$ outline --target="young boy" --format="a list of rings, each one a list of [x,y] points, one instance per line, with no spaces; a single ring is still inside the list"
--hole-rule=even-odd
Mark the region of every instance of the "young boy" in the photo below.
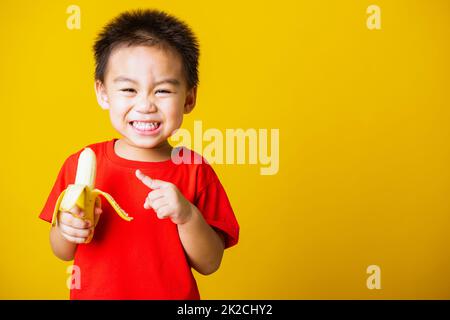
[[[238,243],[239,227],[225,191],[213,169],[201,156],[186,148],[173,149],[167,140],[182,124],[183,114],[191,112],[195,105],[198,81],[198,43],[190,28],[183,22],[163,12],[155,10],[139,10],[121,14],[105,27],[98,37],[94,46],[96,63],[95,88],[98,102],[102,108],[108,110],[112,124],[122,138],[89,145],[97,156],[97,170],[96,187],[112,195],[122,208],[134,219],[130,222],[122,220],[107,201],[94,209],[99,218],[91,243],[84,243],[94,227],[80,219],[84,213],[76,206],[67,212],[59,212],[56,226],[50,229],[51,248],[56,256],[67,261],[74,259],[74,265],[78,266],[80,285],[71,289],[70,299],[201,299],[191,268],[205,275],[215,272],[220,266],[224,249]],[[68,185],[74,183],[78,158],[83,148],[66,158],[39,218],[50,222],[57,198]],[[192,160],[181,163],[172,160],[173,155]],[[192,158],[203,160],[200,164]]]

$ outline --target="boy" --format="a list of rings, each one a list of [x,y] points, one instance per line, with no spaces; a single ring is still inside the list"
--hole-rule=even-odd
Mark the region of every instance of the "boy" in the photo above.
[[[97,156],[97,170],[96,187],[111,194],[121,207],[134,218],[131,222],[122,221],[106,201],[94,209],[99,218],[91,243],[84,243],[94,227],[80,219],[84,213],[76,206],[67,212],[59,212],[56,226],[50,229],[50,242],[54,254],[62,260],[73,260],[80,271],[80,286],[71,289],[70,299],[201,299],[191,268],[206,276],[219,269],[224,249],[238,243],[239,226],[225,192],[212,167],[199,155],[186,148],[173,149],[167,140],[182,123],[184,113],[189,113],[195,106],[198,81],[198,43],[193,33],[185,23],[163,12],[154,10],[138,10],[122,14],[109,23],[99,35],[94,46],[96,64],[95,77],[95,89],[98,102],[103,109],[108,110],[112,124],[123,138],[88,145]],[[42,220],[51,221],[57,197],[69,184],[74,183],[78,157],[84,148],[66,158],[40,216]],[[191,160],[182,163],[171,161],[174,154]],[[203,162],[193,161],[198,156]]]

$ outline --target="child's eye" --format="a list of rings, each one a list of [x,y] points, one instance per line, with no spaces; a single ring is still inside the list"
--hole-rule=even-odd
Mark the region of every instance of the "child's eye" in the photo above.
[[[163,93],[170,93],[170,91],[161,89],[159,90],[157,90],[156,93],[160,92]]]
[[[121,89],[121,91],[126,92],[134,93],[137,91],[131,88],[123,88],[125,89]]]

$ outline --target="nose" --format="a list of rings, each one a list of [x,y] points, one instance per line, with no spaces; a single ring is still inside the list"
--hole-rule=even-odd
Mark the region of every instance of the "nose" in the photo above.
[[[147,96],[143,96],[136,104],[136,109],[138,112],[145,113],[152,113],[157,111],[157,109],[156,105],[152,100],[151,98]]]

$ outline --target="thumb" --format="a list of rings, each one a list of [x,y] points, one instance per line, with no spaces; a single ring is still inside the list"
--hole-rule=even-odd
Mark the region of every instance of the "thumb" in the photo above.
[[[98,215],[102,214],[103,210],[99,207],[95,207],[94,214],[97,215]]]
[[[100,197],[97,197],[95,201],[94,216],[94,228],[97,225],[101,214],[102,214],[101,201]]]
[[[100,215],[103,211],[101,207],[101,198],[99,197],[98,196],[95,200],[95,205],[94,214],[96,215]]]

